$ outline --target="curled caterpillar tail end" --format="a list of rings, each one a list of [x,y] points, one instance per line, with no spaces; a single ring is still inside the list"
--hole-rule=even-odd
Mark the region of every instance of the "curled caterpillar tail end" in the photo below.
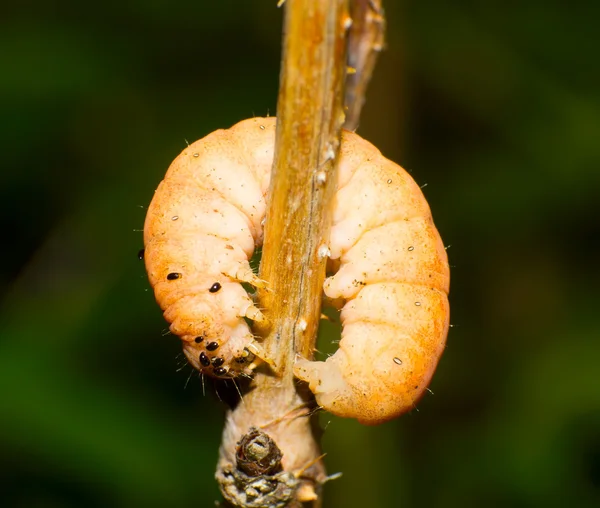
[[[409,409],[400,410],[393,394],[382,392],[375,393],[366,385],[350,383],[345,379],[339,366],[333,362],[310,361],[305,359],[298,359],[294,366],[294,373],[297,378],[308,383],[309,388],[316,398],[317,403],[325,410],[340,417],[357,419],[362,425],[377,425],[393,419]]]
[[[346,384],[341,375],[339,368],[329,368],[324,362],[318,361],[310,361],[299,357],[294,364],[294,373],[297,378],[307,383],[310,389],[317,397],[319,405],[323,406],[326,410],[330,409],[322,404],[319,398],[323,393],[328,394],[341,393],[344,389]]]

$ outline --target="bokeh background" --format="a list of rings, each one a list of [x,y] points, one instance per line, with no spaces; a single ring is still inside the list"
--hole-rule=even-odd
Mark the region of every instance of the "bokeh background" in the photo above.
[[[138,258],[145,208],[171,160],[190,142],[248,116],[275,113],[280,51],[281,13],[274,1],[129,0],[94,2],[24,0],[3,5],[0,20],[0,221],[1,229],[0,386],[0,505],[8,507],[211,507],[219,497],[213,475],[225,407],[209,382],[204,396],[200,380],[181,364],[179,342],[168,334]],[[326,486],[325,507],[600,507],[600,220],[600,134],[599,1],[387,1],[388,44],[379,61],[359,132],[412,172],[428,198],[452,262],[452,324],[447,349],[428,394],[415,412],[373,429],[322,414],[329,472],[343,471],[344,476]]]

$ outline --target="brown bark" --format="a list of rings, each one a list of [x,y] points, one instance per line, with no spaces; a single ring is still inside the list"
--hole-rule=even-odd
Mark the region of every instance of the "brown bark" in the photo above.
[[[260,275],[268,284],[268,290],[259,292],[259,304],[270,321],[268,329],[256,330],[264,339],[263,344],[266,354],[273,362],[272,368],[259,368],[249,390],[235,409],[227,415],[216,478],[227,500],[236,506],[293,506],[305,501],[320,507],[320,490],[326,478],[320,449],[310,417],[314,408],[313,396],[295,382],[292,369],[297,354],[312,359],[318,329],[333,197],[336,185],[336,165],[341,129],[344,119],[342,100],[346,66],[346,35],[349,22],[346,0],[287,0],[285,7],[284,39],[279,98],[275,156],[271,182]]]
[[[348,64],[351,70],[347,80],[345,93],[346,117],[344,127],[349,130],[357,130],[361,111],[365,101],[365,94],[372,75],[377,58],[384,46],[385,19],[381,0],[352,0],[351,5],[351,15],[353,21],[349,36],[348,59]]]

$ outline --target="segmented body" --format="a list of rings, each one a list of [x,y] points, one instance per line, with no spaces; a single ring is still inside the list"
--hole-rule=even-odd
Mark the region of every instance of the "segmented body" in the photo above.
[[[308,383],[322,407],[337,415],[356,418],[366,424],[382,423],[412,408],[427,386],[443,351],[448,328],[449,267],[445,250],[431,217],[430,209],[419,187],[401,167],[382,156],[374,146],[354,133],[344,131],[340,151],[338,189],[335,197],[333,223],[329,245],[330,257],[340,265],[336,273],[325,280],[324,291],[328,297],[346,301],[341,313],[342,335],[338,351],[324,362],[300,360],[295,365],[295,375]],[[261,245],[275,134],[275,118],[255,118],[241,122],[228,130],[216,131],[186,148],[171,165],[148,210],[144,232],[146,266],[156,296],[173,333],[181,337],[188,360],[197,369],[218,377],[231,377],[251,371],[253,354],[261,351],[244,318],[261,321],[264,317],[240,284],[263,285],[247,263],[256,248]]]

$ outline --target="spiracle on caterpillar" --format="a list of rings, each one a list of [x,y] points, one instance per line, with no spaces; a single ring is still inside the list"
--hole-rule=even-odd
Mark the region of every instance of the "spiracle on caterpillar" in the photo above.
[[[449,268],[446,252],[432,219],[430,209],[418,185],[400,166],[385,158],[374,146],[353,132],[343,131],[339,157],[338,186],[333,205],[333,221],[329,242],[323,249],[338,269],[325,280],[324,291],[327,298],[344,303],[341,313],[342,335],[337,352],[323,362],[298,359],[294,368],[295,376],[308,383],[320,406],[336,415],[355,418],[366,424],[381,423],[411,409],[425,391],[445,346],[449,316]],[[248,118],[226,130],[216,131],[188,146],[171,164],[148,209],[144,229],[144,258],[151,286],[173,333],[181,338],[186,359],[199,371],[221,379],[250,374],[261,361],[268,361],[246,320],[263,323],[266,319],[242,285],[265,287],[248,263],[256,248],[262,245],[267,195],[274,150],[276,118]]]

